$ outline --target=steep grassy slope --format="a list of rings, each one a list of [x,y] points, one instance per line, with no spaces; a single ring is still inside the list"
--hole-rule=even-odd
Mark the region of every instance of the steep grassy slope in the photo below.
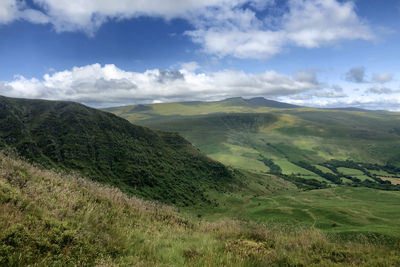
[[[212,222],[189,220],[180,215],[171,207],[141,200],[134,197],[129,197],[117,189],[101,185],[76,176],[67,176],[39,169],[21,161],[0,155],[0,266],[7,266],[252,266],[400,266],[399,241],[394,235],[391,240],[376,236],[353,238],[351,242],[336,235],[326,234],[312,228],[292,228],[285,226],[267,226],[228,220]]]
[[[383,183],[378,179],[374,179],[374,171],[390,171],[392,176],[400,176],[400,115],[396,113],[382,112],[316,109],[292,106],[287,106],[283,103],[271,105],[267,100],[258,98],[250,100],[237,98],[214,102],[174,103],[145,105],[146,110],[134,111],[136,107],[121,107],[108,110],[135,123],[159,129],[178,132],[209,156],[226,164],[260,173],[271,172],[271,166],[278,166],[285,175],[294,175],[301,179],[315,180],[329,184],[342,181],[353,182],[368,180],[372,182]],[[350,175],[340,172],[339,167],[349,167],[347,160],[363,165],[350,167],[363,170],[362,175]],[[325,169],[322,171],[317,168],[322,165],[333,167],[335,171]],[[332,160],[336,160],[333,165]]]
[[[75,170],[97,181],[118,186],[126,192],[137,194],[145,197],[183,206],[208,201],[204,195],[204,191],[209,189],[226,190],[226,183],[233,181],[233,174],[223,165],[204,156],[188,142],[177,134],[155,131],[142,127],[133,125],[127,121],[109,113],[89,108],[78,103],[15,99],[0,97],[0,145],[16,149],[19,154],[28,159],[49,168],[53,167],[68,170]]]

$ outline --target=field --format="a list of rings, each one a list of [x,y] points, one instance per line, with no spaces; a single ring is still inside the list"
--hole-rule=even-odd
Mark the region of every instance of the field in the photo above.
[[[389,181],[393,184],[396,185],[400,185],[400,178],[392,178],[384,177],[380,177],[382,180]]]

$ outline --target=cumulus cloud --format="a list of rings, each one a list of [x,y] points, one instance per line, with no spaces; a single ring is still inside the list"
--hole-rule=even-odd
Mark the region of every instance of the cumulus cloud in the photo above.
[[[261,96],[272,97],[296,94],[321,88],[321,84],[317,80],[314,73],[308,74],[300,72],[293,76],[284,75],[271,71],[255,74],[248,74],[241,71],[229,70],[207,73],[195,73],[193,69],[167,70],[152,69],[141,73],[125,71],[113,65],[106,65],[95,64],[81,67],[74,67],[73,69],[44,75],[43,79],[27,79],[19,75],[12,81],[0,83],[0,94],[12,97],[39,98],[57,100],[72,100],[96,106],[106,106],[144,102],[151,102],[155,99],[162,101],[207,100],[211,100],[237,96]]]
[[[353,2],[341,2],[337,0],[288,0],[288,2],[269,0],[156,0],[84,0],[32,0],[35,5],[40,7],[43,12],[29,8],[23,0],[2,0],[0,4],[0,23],[5,23],[18,19],[23,19],[36,23],[51,23],[57,32],[70,31],[83,31],[90,35],[94,35],[97,29],[103,24],[111,20],[129,19],[144,16],[159,17],[168,20],[176,18],[186,19],[195,29],[186,33],[193,41],[201,45],[205,52],[223,57],[230,56],[241,58],[268,58],[280,52],[285,48],[292,45],[309,48],[313,48],[333,44],[342,40],[353,40],[357,39],[368,40],[374,39],[374,35],[368,25],[356,14]]]
[[[379,74],[374,74],[372,79],[374,80],[372,81],[383,84],[389,82],[393,80],[393,74],[389,73],[381,73]]]
[[[365,82],[365,67],[357,67],[350,69],[345,75],[345,79],[350,82],[361,83]]]

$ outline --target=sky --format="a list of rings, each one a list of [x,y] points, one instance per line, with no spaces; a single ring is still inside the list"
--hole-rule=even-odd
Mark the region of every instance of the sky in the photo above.
[[[200,100],[211,101],[234,97],[261,97],[295,104],[316,107],[353,107],[400,111],[400,0],[356,0],[352,1],[330,0],[84,0],[0,0],[0,95],[12,97],[75,101],[94,107],[105,107],[134,104]]]

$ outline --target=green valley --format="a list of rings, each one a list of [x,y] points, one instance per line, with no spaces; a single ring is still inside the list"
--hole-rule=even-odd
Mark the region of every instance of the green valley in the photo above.
[[[134,123],[156,129],[177,132],[186,138],[208,156],[225,164],[259,173],[271,173],[271,164],[279,166],[282,174],[295,177],[300,180],[312,180],[321,182],[320,187],[329,184],[357,183],[372,187],[376,182],[381,188],[387,184],[375,172],[385,172],[392,176],[400,175],[400,115],[396,113],[346,109],[318,109],[294,106],[261,98],[248,99],[234,98],[215,102],[189,102],[131,106],[106,109],[115,114],[125,118]],[[265,158],[270,162],[265,164]]]

